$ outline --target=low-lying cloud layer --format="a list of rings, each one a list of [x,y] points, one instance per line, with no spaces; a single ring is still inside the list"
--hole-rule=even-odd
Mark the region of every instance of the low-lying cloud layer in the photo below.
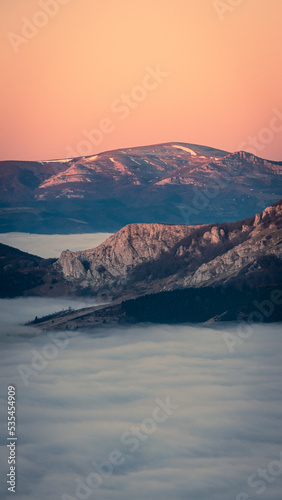
[[[280,325],[255,326],[253,335],[230,353],[223,338],[223,331],[237,331],[234,325],[221,325],[218,329],[190,326],[143,326],[123,329],[110,329],[72,334],[57,334],[57,351],[49,347],[54,341],[46,331],[39,335],[27,327],[17,327],[6,312],[6,319],[1,329],[3,359],[0,370],[2,379],[1,412],[2,441],[1,460],[5,465],[7,458],[6,437],[6,386],[15,384],[17,394],[17,497],[23,500],[75,499],[124,500],[240,500],[262,498],[258,492],[265,484],[264,499],[280,500],[282,473],[277,473],[282,449],[281,426],[281,378],[282,370]],[[26,299],[24,304],[17,299],[19,321],[23,321],[39,313],[41,299]],[[268,480],[255,477],[259,468],[267,470]],[[25,381],[19,366],[33,369]],[[16,301],[0,301],[0,307],[7,312],[7,304]],[[109,465],[114,452],[119,465]],[[1,498],[6,498],[4,481]],[[255,485],[249,484],[251,474]]]
[[[6,233],[0,234],[0,242],[7,245],[14,247],[26,252],[46,258],[54,258],[59,257],[62,251],[68,249],[72,251],[85,250],[96,247],[110,236],[112,233],[101,233],[69,235],[48,235],[19,233],[15,232],[13,233]]]

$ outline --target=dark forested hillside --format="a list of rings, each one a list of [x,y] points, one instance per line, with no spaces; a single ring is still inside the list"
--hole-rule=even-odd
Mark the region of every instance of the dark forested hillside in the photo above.
[[[239,319],[249,318],[250,321],[258,321],[273,322],[282,320],[282,283],[276,287],[260,287],[253,289],[246,287],[239,289],[232,286],[226,287],[210,287],[172,291],[143,296],[132,300],[126,301],[122,303],[122,309],[126,314],[137,322],[168,323],[203,322],[207,321],[213,318],[226,321],[234,321]]]

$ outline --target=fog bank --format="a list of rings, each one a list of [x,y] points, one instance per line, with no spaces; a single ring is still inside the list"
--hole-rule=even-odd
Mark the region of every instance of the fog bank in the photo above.
[[[244,499],[257,499],[259,487],[248,484],[249,477],[257,473],[258,467],[280,472],[277,462],[282,451],[281,325],[256,325],[252,336],[230,353],[223,338],[225,332],[236,332],[236,325],[220,325],[217,330],[194,326],[149,326],[76,332],[74,338],[65,333],[52,335],[24,327],[27,337],[17,335],[21,329],[15,323],[8,301],[0,301],[4,321],[1,327],[1,348],[3,357],[0,369],[2,380],[1,407],[1,423],[6,429],[6,385],[16,385],[18,418],[17,425],[17,497],[22,500],[77,499],[84,493],[84,498],[104,500],[201,500],[238,500],[240,492],[244,492]],[[33,299],[17,299],[18,322],[45,311],[52,305]],[[265,487],[263,498],[281,500],[282,465],[281,474],[269,475],[271,481],[259,480]],[[112,456],[114,450],[119,452],[120,465],[99,467]],[[6,434],[2,434],[1,460],[5,470],[7,459]],[[160,400],[164,405],[168,400],[173,409],[160,409]],[[2,482],[1,498],[8,497]],[[27,374],[23,367],[29,368],[32,372]]]

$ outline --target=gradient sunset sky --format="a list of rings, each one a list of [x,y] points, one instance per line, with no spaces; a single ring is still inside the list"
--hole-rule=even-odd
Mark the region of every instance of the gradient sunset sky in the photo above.
[[[41,160],[71,156],[71,152],[93,154],[112,149],[175,141],[211,146],[230,151],[241,149],[250,150],[265,158],[282,160],[282,0],[276,0],[50,0],[0,0],[1,50],[1,77],[0,81],[1,101],[1,159]],[[251,145],[250,136],[256,139],[256,146]]]

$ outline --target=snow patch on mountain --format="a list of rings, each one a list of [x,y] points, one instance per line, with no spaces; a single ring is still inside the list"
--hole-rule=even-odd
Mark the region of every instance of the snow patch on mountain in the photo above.
[[[89,176],[89,170],[85,167],[74,164],[70,167],[64,172],[59,173],[58,175],[52,176],[48,179],[43,182],[39,187],[40,189],[67,183],[81,182],[91,182],[91,178]]]
[[[196,153],[192,150],[190,148],[182,147],[184,146],[173,145],[174,148],[177,148],[190,153],[193,156],[197,156],[197,153]]]
[[[84,161],[88,163],[88,162],[92,161],[95,161],[98,157],[100,155],[95,155],[91,156],[88,156],[84,158]]]
[[[45,162],[40,162],[41,164],[48,163],[48,164],[51,163],[67,163],[74,160],[72,159],[74,158],[64,158],[66,159],[49,160],[43,161]]]

